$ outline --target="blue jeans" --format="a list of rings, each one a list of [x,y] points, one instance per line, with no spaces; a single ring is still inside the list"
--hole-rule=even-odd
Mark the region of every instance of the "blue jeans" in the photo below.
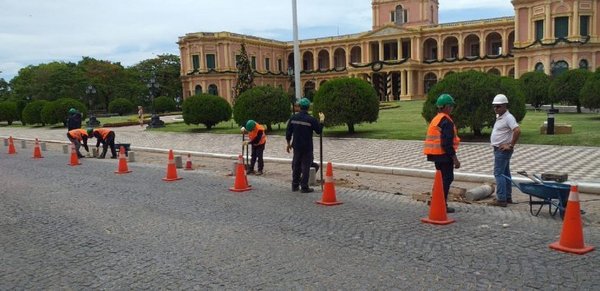
[[[496,196],[498,201],[506,202],[508,200],[512,200],[512,188],[510,180],[504,177],[503,174],[510,178],[511,177],[510,170],[510,160],[514,151],[503,151],[498,148],[494,147],[494,175],[496,182]]]

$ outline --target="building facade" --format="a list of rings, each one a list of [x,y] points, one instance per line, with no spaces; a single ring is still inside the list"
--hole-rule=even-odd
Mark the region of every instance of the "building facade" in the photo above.
[[[568,69],[579,68],[594,69],[600,66],[600,21],[597,16],[600,0],[512,0],[516,16],[438,24],[438,10],[439,4],[437,0],[372,0],[372,30],[356,34],[300,40],[301,68],[301,84],[305,96],[309,95],[330,79],[344,76],[361,78],[371,83],[382,101],[423,99],[433,85],[450,73],[471,70],[475,70],[517,78],[525,72],[539,70],[551,75]],[[184,97],[203,92],[218,95],[232,102],[237,78],[236,60],[243,42],[255,73],[255,84],[280,87],[293,93],[295,84],[293,76],[294,60],[292,42],[285,42],[226,32],[197,32],[180,37],[178,42],[181,60],[181,75]]]

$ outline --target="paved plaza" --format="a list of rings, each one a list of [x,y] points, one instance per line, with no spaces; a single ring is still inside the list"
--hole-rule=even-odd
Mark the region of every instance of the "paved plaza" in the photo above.
[[[172,183],[163,182],[165,166],[140,163],[130,163],[131,174],[115,176],[115,160],[84,159],[81,166],[69,167],[63,152],[47,151],[44,159],[32,160],[29,154],[0,155],[0,263],[0,290],[31,289],[333,289],[357,290],[408,289],[430,290],[501,289],[543,289],[594,290],[600,283],[599,250],[582,256],[561,253],[549,249],[548,244],[557,241],[561,227],[560,219],[541,219],[513,209],[457,204],[456,223],[446,226],[434,226],[421,223],[420,218],[427,216],[427,206],[404,196],[377,192],[337,188],[338,196],[345,203],[339,206],[326,207],[315,204],[321,193],[303,194],[291,192],[287,183],[266,178],[249,177],[253,191],[238,194],[228,191],[234,179],[202,170],[178,172],[182,180]],[[586,243],[597,246],[600,241],[599,226],[584,227]]]

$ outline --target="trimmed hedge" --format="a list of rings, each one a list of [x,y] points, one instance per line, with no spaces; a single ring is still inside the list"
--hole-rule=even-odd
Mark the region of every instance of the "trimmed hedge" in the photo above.
[[[45,123],[42,119],[41,112],[45,105],[50,102],[46,100],[37,100],[27,104],[23,110],[22,115],[22,119],[23,123],[34,125],[32,124],[40,124],[45,127]]]

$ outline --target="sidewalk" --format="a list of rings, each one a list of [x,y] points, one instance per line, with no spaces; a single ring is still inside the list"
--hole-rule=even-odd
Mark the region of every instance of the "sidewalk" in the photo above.
[[[323,142],[323,161],[332,161],[337,167],[352,170],[424,177],[433,177],[433,164],[427,161],[422,153],[422,141],[381,140],[350,138],[336,138],[324,137]],[[515,173],[522,170],[532,173],[553,172],[567,172],[571,181],[579,182],[581,192],[600,194],[600,148],[590,147],[531,145],[518,144],[511,162],[511,171]],[[117,142],[131,143],[133,150],[165,150],[188,151],[196,154],[220,157],[235,157],[241,153],[241,135],[236,135],[201,133],[203,134],[157,132],[136,126],[114,128]],[[456,180],[475,182],[488,181],[493,182],[493,152],[488,143],[462,143],[458,151],[458,156],[461,161],[461,169],[455,172]],[[18,128],[10,127],[0,129],[0,137],[5,138],[9,136],[19,139],[38,139],[48,141],[67,142],[66,129],[30,128]],[[285,152],[285,138],[281,136],[268,136],[267,146],[264,153],[265,160],[284,162],[291,160],[291,155]],[[315,159],[319,159],[319,146],[318,137],[314,137]],[[526,178],[513,174],[515,180],[526,182]]]

